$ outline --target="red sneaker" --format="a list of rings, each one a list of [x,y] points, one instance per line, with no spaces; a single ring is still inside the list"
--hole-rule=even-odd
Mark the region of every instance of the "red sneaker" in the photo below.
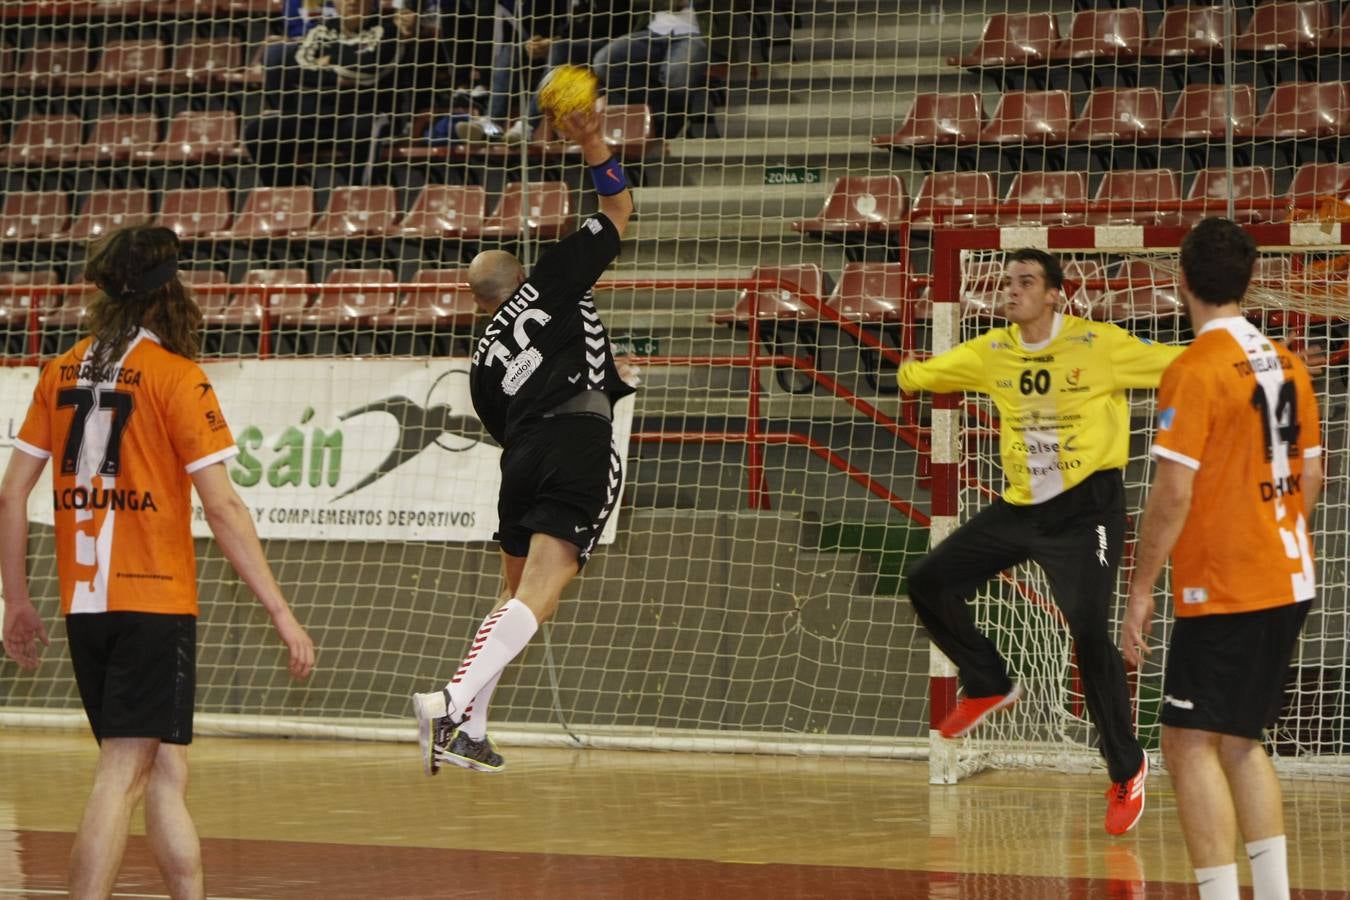
[[[1121,835],[1133,828],[1142,815],[1145,805],[1145,782],[1148,772],[1148,760],[1146,755],[1137,773],[1126,781],[1112,784],[1106,793],[1108,803],[1105,821],[1105,830],[1112,835]]]
[[[1022,697],[1022,688],[1015,682],[1008,694],[974,698],[963,696],[958,702],[956,706],[940,723],[938,729],[942,737],[949,739],[959,738],[970,732],[991,713],[1011,706]]]

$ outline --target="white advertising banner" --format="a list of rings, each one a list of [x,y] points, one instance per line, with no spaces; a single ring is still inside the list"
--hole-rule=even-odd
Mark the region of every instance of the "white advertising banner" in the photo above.
[[[241,452],[225,464],[236,488],[252,512],[260,537],[305,540],[488,542],[495,531],[500,452],[474,415],[469,395],[467,359],[429,360],[253,360],[204,364]],[[38,377],[34,367],[0,368],[0,414],[7,422],[0,455],[7,461]],[[30,498],[30,520],[52,524],[50,465]],[[615,408],[615,443],[626,468],[634,401],[628,397]],[[600,542],[613,542],[620,512],[615,509]],[[208,536],[210,532],[198,507],[193,520],[194,535]]]

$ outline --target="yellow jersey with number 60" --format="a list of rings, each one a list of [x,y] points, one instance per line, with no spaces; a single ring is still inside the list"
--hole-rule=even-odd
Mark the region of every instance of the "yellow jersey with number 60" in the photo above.
[[[1157,388],[1164,370],[1184,349],[1137,338],[1120,327],[1057,314],[1049,340],[1027,345],[1017,325],[994,329],[931,359],[902,366],[897,377],[902,390],[943,392],[976,391],[990,395],[1000,414],[1000,457],[1007,484],[1003,499],[1017,506],[1044,502],[1078,484],[1097,471],[1124,467],[1128,460],[1130,426],[1127,388]]]
[[[1158,399],[1158,428],[1151,453],[1195,470],[1190,511],[1172,554],[1172,583],[1176,617],[1255,611],[1312,599],[1316,586],[1312,546],[1304,513],[1302,478],[1304,460],[1321,455],[1319,413],[1310,377],[1303,363],[1241,316],[1212,320],[1164,375]]]
[[[211,385],[199,365],[161,347],[154,335],[143,329],[132,340],[123,358],[100,372],[85,362],[91,342],[88,338],[48,364],[41,374],[15,448],[42,459],[52,458],[56,548],[63,615],[120,611],[196,615],[198,611],[194,546],[190,528],[191,473],[232,456],[238,451]]]

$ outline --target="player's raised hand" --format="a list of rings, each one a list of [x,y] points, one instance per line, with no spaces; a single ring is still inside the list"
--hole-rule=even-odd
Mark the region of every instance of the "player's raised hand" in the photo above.
[[[599,135],[600,125],[600,116],[593,108],[570,113],[564,116],[550,119],[553,128],[565,139],[574,143],[582,143],[586,138]]]
[[[315,651],[313,643],[307,633],[294,617],[289,608],[284,608],[273,617],[273,624],[278,635],[289,650],[288,668],[292,677],[298,680],[306,678],[313,671],[315,660]]]
[[[38,646],[39,640],[43,646],[48,646],[50,641],[41,618],[30,600],[19,601],[6,600],[3,624],[3,642],[6,653],[26,671],[35,670],[39,664],[41,652]]]
[[[1325,369],[1329,358],[1324,348],[1319,345],[1303,343],[1290,348],[1299,358],[1303,362],[1311,377],[1315,378],[1321,375]]]
[[[1120,632],[1120,650],[1127,664],[1136,669],[1141,666],[1144,658],[1152,653],[1147,641],[1151,630],[1151,626],[1155,605],[1150,588],[1138,589],[1132,585]]]

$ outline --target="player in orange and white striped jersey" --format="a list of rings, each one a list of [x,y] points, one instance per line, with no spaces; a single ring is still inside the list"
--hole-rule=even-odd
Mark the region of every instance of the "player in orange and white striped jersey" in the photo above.
[[[1300,360],[1241,316],[1240,301],[1248,285],[1257,250],[1250,237],[1231,221],[1206,218],[1187,237],[1181,246],[1182,292],[1197,338],[1164,373],[1158,400],[1158,429],[1152,450],[1157,468],[1141,525],[1137,555],[1120,641],[1126,660],[1138,665],[1147,652],[1155,583],[1171,553],[1174,624],[1164,683],[1162,749],[1176,789],[1178,810],[1202,900],[1238,900],[1234,839],[1239,829],[1246,842],[1256,900],[1289,898],[1281,790],[1260,738],[1280,713],[1289,663],[1316,589],[1310,522],[1322,481],[1318,410],[1309,372]]]
[[[265,607],[289,653],[291,675],[303,679],[313,667],[314,645],[292,614],[266,562],[248,511],[235,492],[222,463],[237,450],[208,378],[195,362],[202,315],[177,277],[177,237],[169,229],[138,226],[113,232],[92,247],[85,273],[101,290],[88,309],[89,337],[44,367],[0,488],[0,575],[4,590],[4,647],[26,670],[35,668],[46,631],[29,597],[26,569],[28,498],[49,457],[53,460],[53,501],[61,601],[79,693],[100,750],[95,782],[72,852],[70,890],[73,897],[108,897],[119,867],[131,812],[144,795],[147,837],[172,897],[203,896],[199,841],[184,801],[187,778],[186,746],[192,738],[197,606],[191,492],[194,485],[222,550]]]

